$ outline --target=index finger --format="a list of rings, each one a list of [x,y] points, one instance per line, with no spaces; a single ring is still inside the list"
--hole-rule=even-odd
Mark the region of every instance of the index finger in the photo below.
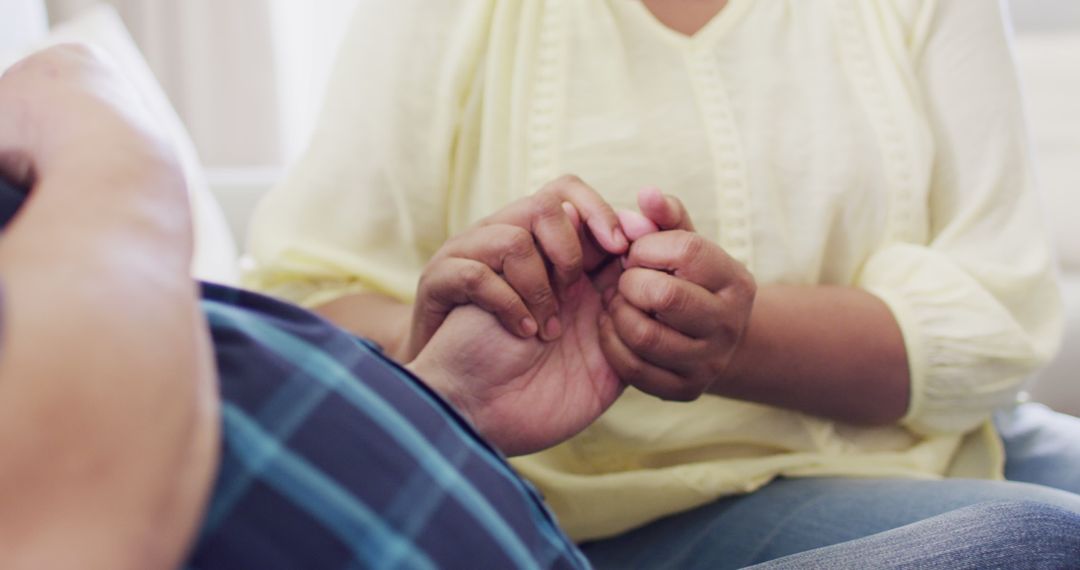
[[[629,246],[629,242],[619,223],[619,219],[614,209],[602,196],[576,176],[566,175],[546,185],[540,192],[553,194],[563,201],[571,204],[601,247],[610,254],[620,255],[626,252]]]

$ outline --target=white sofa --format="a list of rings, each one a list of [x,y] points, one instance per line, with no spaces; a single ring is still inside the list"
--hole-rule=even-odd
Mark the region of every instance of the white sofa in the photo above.
[[[123,24],[115,10],[106,4],[92,5],[78,16],[51,29],[47,29],[45,5],[41,0],[0,0],[0,71],[27,53],[55,43],[76,42],[92,44],[101,49],[133,85],[146,106],[168,133],[184,170],[194,215],[196,250],[192,271],[195,276],[204,280],[232,284],[238,282],[237,251],[234,239],[218,202],[211,193],[194,146],[184,127]]]
[[[1080,416],[1080,222],[1076,219],[1080,211],[1080,103],[1080,23],[1080,17],[1065,24],[1059,23],[1048,29],[1034,26],[1020,30],[1016,42],[1016,54],[1023,83],[1035,153],[1037,170],[1048,221],[1052,226],[1055,244],[1060,260],[1066,316],[1066,332],[1060,353],[1053,363],[1033,379],[1030,389],[1032,397],[1060,411]],[[1080,7],[1069,5],[1070,13],[1080,13]]]

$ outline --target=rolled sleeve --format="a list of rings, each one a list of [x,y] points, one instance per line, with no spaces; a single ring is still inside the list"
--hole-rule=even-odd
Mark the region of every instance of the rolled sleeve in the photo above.
[[[1048,360],[1056,349],[1060,327],[1059,318],[1053,316],[1057,304],[1055,284],[1050,276],[1013,277],[1026,284],[1014,283],[1014,288],[1042,297],[1042,311],[1048,313],[1039,326],[1025,326],[1025,319],[1016,316],[1017,304],[993,295],[989,289],[941,253],[928,248],[904,244],[898,244],[882,250],[865,266],[860,285],[883,300],[891,309],[902,331],[908,354],[911,381],[910,404],[902,423],[914,431],[926,434],[967,432],[986,421],[993,410],[1012,401],[1030,373]]]
[[[869,259],[859,277],[859,285],[884,299],[895,315],[906,342],[911,375],[911,398],[904,424],[920,433],[956,433],[970,430],[987,420],[994,409],[1013,400],[1029,374],[1051,358],[1059,345],[1062,328],[1062,305],[1053,254],[1035,187],[1018,82],[1012,60],[1009,25],[1002,3],[979,0],[924,1],[912,45],[926,115],[936,148],[928,203],[930,218],[926,243],[888,243]]]

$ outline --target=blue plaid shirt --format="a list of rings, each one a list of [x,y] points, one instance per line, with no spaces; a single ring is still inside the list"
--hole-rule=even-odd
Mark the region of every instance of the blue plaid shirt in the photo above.
[[[200,539],[188,562],[190,568],[583,568],[589,563],[562,533],[536,493],[451,407],[403,368],[388,359],[371,344],[347,334],[305,311],[261,296],[214,285],[203,286],[203,306],[210,323],[222,385],[223,459]]]

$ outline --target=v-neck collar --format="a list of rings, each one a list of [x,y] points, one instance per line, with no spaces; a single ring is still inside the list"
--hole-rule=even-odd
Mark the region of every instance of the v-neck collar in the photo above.
[[[648,26],[654,29],[668,40],[685,47],[691,47],[708,43],[726,33],[746,11],[753,0],[731,0],[699,30],[692,35],[688,35],[673,29],[662,22],[645,4],[642,0],[628,0],[635,5],[633,11],[646,21]]]

